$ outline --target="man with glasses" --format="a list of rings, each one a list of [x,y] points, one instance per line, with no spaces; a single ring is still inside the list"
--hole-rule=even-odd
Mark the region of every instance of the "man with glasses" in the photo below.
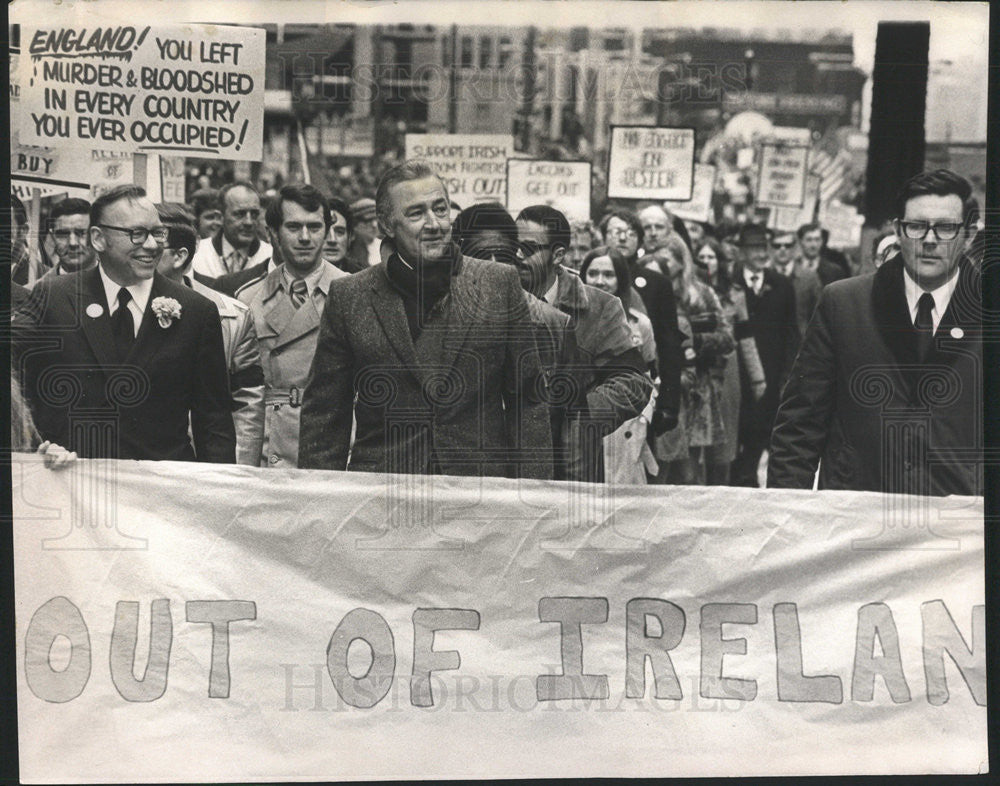
[[[818,302],[822,285],[816,273],[801,266],[796,259],[797,234],[790,231],[777,231],[771,241],[771,265],[774,270],[792,283],[795,292],[796,312],[800,337],[805,335],[805,330]]]
[[[35,287],[28,302],[16,313],[12,327],[13,358],[42,438],[63,446],[82,457],[164,460],[193,460],[231,464],[235,457],[235,438],[220,320],[214,303],[156,272],[168,234],[146,192],[136,186],[119,186],[98,197],[90,211],[90,242],[97,254],[99,265],[89,270],[52,278]]]
[[[270,244],[259,239],[257,229],[261,213],[260,196],[252,184],[242,180],[227,184],[218,193],[222,204],[222,227],[214,236],[200,241],[193,263],[193,270],[205,277],[215,278],[253,268],[259,268],[264,271],[274,251]]]
[[[941,169],[916,175],[904,185],[897,200],[894,227],[902,250],[872,273],[826,286],[786,386],[772,438],[768,486],[811,489],[819,465],[819,487],[928,495],[977,495],[982,493],[982,314],[979,273],[965,254],[975,227],[970,183],[950,170]]]
[[[76,198],[67,198],[55,204],[49,214],[50,238],[53,244],[55,263],[38,281],[48,278],[89,269],[96,265],[96,255],[89,238],[91,204],[87,200]]]
[[[563,431],[566,454],[566,478],[598,483],[604,480],[602,438],[642,412],[650,400],[652,384],[645,372],[646,364],[634,343],[621,301],[615,296],[585,284],[577,274],[562,267],[561,263],[570,242],[570,224],[562,213],[547,205],[536,205],[522,209],[516,220],[520,248],[516,264],[523,289],[569,316],[576,343],[576,376],[582,387],[580,400],[569,409],[569,421]]]

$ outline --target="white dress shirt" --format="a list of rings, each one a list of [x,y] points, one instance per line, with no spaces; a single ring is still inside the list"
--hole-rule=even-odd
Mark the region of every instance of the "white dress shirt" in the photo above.
[[[128,307],[133,317],[133,325],[134,333],[137,337],[151,292],[153,280],[150,278],[124,288],[132,295]],[[109,310],[109,316],[113,315],[119,307],[118,294],[122,287],[108,277],[103,268],[100,264],[98,267],[105,292]]]
[[[746,286],[756,294],[759,294],[764,280],[764,275],[763,271],[756,272],[752,271],[748,268],[744,268],[744,274]],[[757,282],[755,287],[754,283],[754,277],[757,276]]]
[[[934,307],[932,311],[932,319],[933,329],[935,333],[944,314],[947,309],[957,284],[959,272],[957,265],[952,276],[943,284],[930,292],[934,300]],[[911,321],[915,323],[918,309],[919,299],[925,291],[918,285],[904,268],[904,288]]]

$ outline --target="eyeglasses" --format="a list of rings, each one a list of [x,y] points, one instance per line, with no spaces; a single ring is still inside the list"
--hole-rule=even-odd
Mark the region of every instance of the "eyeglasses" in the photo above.
[[[99,224],[101,228],[116,230],[128,234],[130,241],[135,245],[143,245],[150,235],[158,242],[162,244],[167,240],[169,233],[168,228],[164,226],[156,227],[150,229],[142,227],[128,228],[109,225]]]
[[[534,241],[527,240],[519,242],[516,254],[517,258],[523,260],[528,258],[542,251],[548,250],[549,246],[538,243]]]
[[[904,236],[910,239],[924,239],[930,230],[933,230],[937,240],[951,240],[957,237],[964,224],[951,222],[943,222],[932,224],[926,221],[905,221],[901,220],[897,222],[902,230]]]
[[[609,228],[608,233],[616,237],[623,238],[637,238],[638,236],[637,232],[630,228]]]
[[[791,249],[794,245],[794,241],[789,241],[787,242],[773,242],[772,245],[775,249]]]
[[[86,238],[89,230],[81,229],[61,229],[52,231],[53,236],[58,240],[62,241],[66,241],[73,237],[82,240]]]

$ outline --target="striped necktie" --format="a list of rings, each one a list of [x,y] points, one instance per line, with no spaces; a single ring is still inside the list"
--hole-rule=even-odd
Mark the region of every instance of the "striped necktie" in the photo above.
[[[290,295],[293,306],[297,309],[303,305],[307,297],[308,291],[308,287],[306,281],[302,279],[296,279],[291,284],[290,291]]]

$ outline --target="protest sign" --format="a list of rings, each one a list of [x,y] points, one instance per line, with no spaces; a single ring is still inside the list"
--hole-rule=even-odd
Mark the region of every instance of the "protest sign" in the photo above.
[[[857,248],[860,244],[862,227],[865,217],[860,215],[855,207],[848,205],[844,205],[836,201],[832,201],[821,206],[820,215],[820,224],[830,232],[828,244],[831,248],[841,249],[846,248]]]
[[[782,207],[802,207],[804,201],[809,148],[779,144],[763,143],[761,147],[759,174],[757,184],[756,203],[761,206]]]
[[[802,207],[774,207],[770,209],[768,220],[768,226],[773,229],[785,232],[796,232],[800,226],[814,221],[821,180],[819,176],[812,174],[807,175],[805,194]]]
[[[185,202],[185,161],[184,157],[168,156],[160,156],[161,189],[161,201],[183,203]]]
[[[22,28],[20,67],[22,142],[44,146],[110,150],[142,153],[162,151],[239,160],[260,160],[262,150],[265,30],[261,29],[208,25],[90,27],[83,22],[78,26],[56,25]]]
[[[476,202],[492,202],[505,203],[507,191],[506,182],[506,160],[515,153],[513,136],[501,134],[478,135],[458,134],[409,134],[405,135],[406,159],[418,158],[427,161],[445,183],[449,197],[463,207]]]
[[[591,179],[591,164],[587,162],[555,161],[541,161],[522,159],[509,159],[507,163],[507,208],[512,215],[516,215],[526,207],[541,204],[549,205],[563,212],[570,220],[585,221],[590,219]]]
[[[667,200],[688,200],[692,197],[695,155],[695,132],[693,128],[650,127],[645,126],[612,126],[608,170],[608,198]]]
[[[977,772],[987,763],[982,498],[893,498],[873,493],[679,487],[618,487],[596,484],[282,470],[189,463],[81,460],[60,473],[44,469],[38,455],[12,456],[17,679],[21,778],[27,782],[139,782],[398,779],[407,778],[748,775]],[[914,515],[911,527],[885,517],[900,506]]]
[[[691,199],[667,205],[671,212],[676,216],[684,220],[703,222],[713,222],[712,202],[716,176],[716,169],[713,165],[695,163],[694,184]]]

